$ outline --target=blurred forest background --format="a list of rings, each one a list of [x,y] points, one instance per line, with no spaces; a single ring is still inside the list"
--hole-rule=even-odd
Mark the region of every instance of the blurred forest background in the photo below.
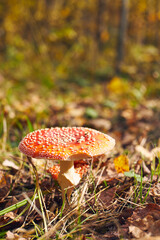
[[[135,108],[139,111],[138,106],[145,103],[145,107],[154,108],[158,106],[157,102],[160,94],[160,0],[118,0],[114,1],[106,0],[37,0],[0,0],[0,97],[1,119],[5,116],[9,124],[16,127],[20,130],[24,129],[23,120],[30,126],[30,130],[41,126],[70,125],[91,125],[87,120],[99,118],[108,119],[112,117],[112,110],[115,112],[125,108]],[[134,113],[130,112],[119,114],[117,122],[127,117],[133,119]],[[111,128],[107,122],[101,121],[102,127],[107,130]],[[146,103],[146,99],[156,99],[156,101]],[[1,132],[2,134],[4,123],[1,123]]]

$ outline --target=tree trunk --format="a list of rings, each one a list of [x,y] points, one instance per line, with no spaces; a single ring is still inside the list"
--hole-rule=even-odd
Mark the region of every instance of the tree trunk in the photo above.
[[[119,73],[121,69],[121,64],[123,63],[124,57],[124,52],[126,37],[127,24],[128,8],[128,1],[130,0],[122,0],[120,14],[120,20],[119,31],[118,38],[117,49],[116,66],[116,73]]]
[[[158,17],[159,9],[159,0],[156,0],[155,3],[155,14],[156,18],[155,27],[155,44],[158,48],[159,46],[159,32],[160,26]]]

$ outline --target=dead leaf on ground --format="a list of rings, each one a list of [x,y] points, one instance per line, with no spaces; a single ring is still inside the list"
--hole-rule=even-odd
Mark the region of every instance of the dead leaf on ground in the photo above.
[[[15,170],[19,170],[19,168],[13,161],[6,159],[5,159],[2,164],[3,164],[3,166],[15,169]]]
[[[144,208],[138,208],[133,212],[132,216],[127,219],[128,224],[129,222],[130,228],[130,232],[132,233],[133,237],[139,238],[140,237],[144,237],[148,235],[151,236],[156,236],[160,235],[160,206],[156,205],[158,204],[153,204],[151,203],[145,206],[147,207]],[[135,235],[135,228],[139,230],[136,230],[136,231],[138,235]]]
[[[128,125],[132,125],[133,124],[134,125],[136,121],[136,115],[134,111],[132,110],[134,109],[128,108],[130,109],[126,108],[128,109],[124,109],[121,114],[121,116],[125,118]]]
[[[160,158],[160,147],[155,147],[157,148],[152,149],[151,154],[151,159],[153,160],[155,157]]]
[[[107,164],[107,166],[104,166],[104,170],[102,167],[102,171],[98,171],[100,172],[96,175],[96,180],[98,183],[98,185],[102,184],[105,180],[107,182],[114,181],[116,178],[116,182],[119,180],[117,179],[124,177],[124,174],[122,173],[117,173],[117,171],[116,171],[114,163],[112,161],[108,161]],[[93,172],[94,174],[94,169]]]
[[[137,120],[146,120],[144,121],[149,120],[153,117],[153,115],[154,113],[152,109],[149,109],[145,107],[141,107],[140,111],[137,112]]]
[[[143,156],[147,158],[150,158],[151,156],[151,151],[150,153],[147,149],[140,145],[137,145],[135,148],[136,151],[138,152]]]
[[[129,227],[129,233],[133,235],[132,236],[136,238],[137,239],[141,239],[142,237],[146,237],[150,235],[148,234],[143,231],[138,227],[131,225]]]
[[[100,235],[96,234],[96,236],[94,235],[92,235],[91,239],[96,240],[114,240],[112,239],[116,240],[119,240],[119,237],[115,235],[117,235],[116,232],[110,232],[112,233],[109,232],[104,234],[98,234]]]
[[[10,189],[12,181],[11,176],[4,171],[0,170],[0,200],[3,201],[3,200],[7,195],[10,191]]]
[[[151,236],[146,236],[139,239],[142,240],[159,240],[160,238],[158,235],[157,237]],[[132,240],[137,240],[134,238],[132,238]]]
[[[160,183],[155,183],[151,189],[151,192],[150,190],[149,195],[153,197],[154,199],[155,202],[156,200],[157,204],[160,204]]]
[[[145,161],[142,161],[142,165],[143,173],[146,174],[150,174],[151,172],[151,171],[147,166]]]
[[[110,129],[111,127],[111,122],[109,120],[101,118],[97,118],[99,119],[93,119],[89,121],[89,122],[91,126],[92,127],[96,129],[98,129],[105,130],[105,131]]]
[[[135,139],[136,139],[135,135],[127,132],[124,134],[122,141],[121,139],[121,142],[123,146],[126,145],[132,144]]]
[[[108,207],[112,202],[116,192],[116,187],[112,187],[114,188],[107,189],[103,191],[99,194],[97,199],[101,202],[104,207]]]
[[[26,240],[26,238],[22,237],[17,234],[13,233],[10,231],[9,230],[6,234],[6,240]]]
[[[4,215],[4,219],[8,219],[8,221],[13,220],[16,222],[18,222],[22,223],[24,221],[24,217],[23,216],[19,216],[15,213],[13,212],[9,212]]]

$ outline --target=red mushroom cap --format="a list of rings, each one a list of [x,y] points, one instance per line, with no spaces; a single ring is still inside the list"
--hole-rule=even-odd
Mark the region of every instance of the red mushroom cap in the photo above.
[[[96,130],[88,128],[80,127],[66,127],[60,128],[48,128],[34,131],[30,133],[20,142],[19,146],[19,150],[28,156],[36,158],[40,158],[56,160],[77,160],[101,155],[105,153],[113,148],[115,144],[115,140],[111,137]]]

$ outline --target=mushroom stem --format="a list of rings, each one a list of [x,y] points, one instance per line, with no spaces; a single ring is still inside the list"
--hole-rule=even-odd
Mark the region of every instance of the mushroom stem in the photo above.
[[[74,186],[78,184],[81,178],[80,178],[79,174],[75,173],[74,165],[74,161],[60,161],[60,172],[58,176],[58,181],[61,187],[62,193],[62,197],[64,201],[65,197],[65,194],[67,194],[67,196],[68,200],[70,200],[70,196],[74,188]]]

